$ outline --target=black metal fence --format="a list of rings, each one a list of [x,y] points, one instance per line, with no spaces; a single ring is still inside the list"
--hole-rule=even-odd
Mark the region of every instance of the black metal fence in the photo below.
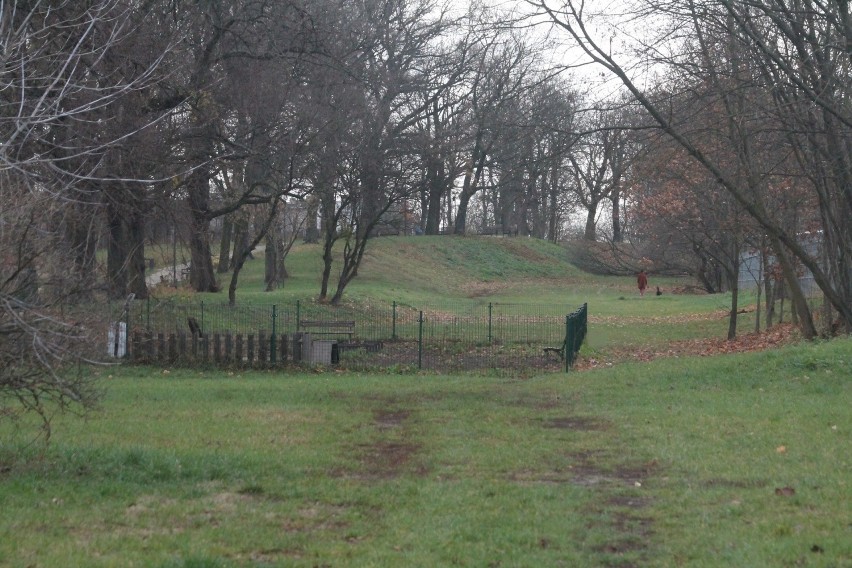
[[[351,369],[427,369],[445,372],[480,369],[543,370],[569,370],[587,334],[587,305],[572,311],[566,306],[530,304],[445,302],[426,306],[412,306],[397,302],[336,307],[299,301],[270,305],[231,306],[221,303],[150,299],[130,302],[127,311],[121,315],[127,331],[126,348],[114,354],[140,361],[159,361],[189,365],[204,363],[222,365],[276,366],[298,362],[329,364]]]

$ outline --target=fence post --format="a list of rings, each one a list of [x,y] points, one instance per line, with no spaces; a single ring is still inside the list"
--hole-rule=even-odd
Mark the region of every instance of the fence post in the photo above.
[[[491,344],[492,340],[492,304],[493,303],[489,302],[488,307],[488,343]]]
[[[393,301],[392,308],[392,339],[394,340],[397,338],[396,333],[397,306],[397,302]]]
[[[565,339],[563,345],[563,358],[565,362],[565,370],[567,373],[570,369],[569,350],[570,326],[571,318],[570,314],[565,316]]]
[[[201,310],[200,319],[200,334],[204,336],[204,303],[205,302],[201,301],[200,310]]]
[[[132,305],[132,301],[128,303],[126,314],[126,318],[124,334],[124,343],[125,349],[124,353],[123,358],[130,359],[130,347],[131,349],[130,341],[131,319]]]
[[[300,300],[296,300],[296,331],[298,331],[300,327]]]
[[[149,295],[146,300],[146,329],[150,329],[150,295]]]
[[[422,363],[423,341],[423,325],[424,323],[423,312],[422,309],[419,313],[419,317],[418,346],[418,369],[422,370]]]
[[[272,329],[270,339],[270,361],[273,365],[277,363],[276,334],[277,305],[272,305],[272,320],[271,325]]]

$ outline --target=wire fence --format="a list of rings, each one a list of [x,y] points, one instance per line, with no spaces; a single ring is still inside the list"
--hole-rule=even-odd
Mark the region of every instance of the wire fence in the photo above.
[[[340,307],[299,301],[269,305],[249,305],[231,306],[226,303],[152,299],[126,302],[126,312],[113,305],[109,313],[125,327],[114,326],[112,354],[144,362],[161,361],[192,366],[199,364],[276,366],[297,362],[334,365],[349,369],[424,369],[446,372],[491,369],[556,371],[570,369],[584,340],[587,328],[587,305],[577,308],[552,304],[474,303],[448,302],[417,306],[394,302]],[[120,329],[126,330],[123,349],[116,348]]]

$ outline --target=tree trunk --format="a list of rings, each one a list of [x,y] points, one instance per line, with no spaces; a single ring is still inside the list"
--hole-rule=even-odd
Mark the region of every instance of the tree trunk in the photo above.
[[[232,232],[233,223],[229,217],[223,218],[222,233],[220,243],[219,258],[217,270],[218,273],[225,273],[229,270]]]
[[[335,244],[338,239],[337,229],[338,217],[339,212],[336,208],[336,202],[333,193],[329,192],[321,199],[322,215],[322,228],[324,236],[322,244],[323,248],[323,268],[321,276],[321,280],[319,300],[324,301],[327,299],[333,262],[333,251]]]
[[[71,280],[73,288],[72,295],[82,301],[88,301],[92,299],[92,290],[95,279],[96,257],[98,236],[96,232],[94,218],[96,214],[95,205],[82,201],[75,204],[68,204],[72,209],[71,217],[66,229],[66,239],[69,244],[69,253],[73,259],[73,275]]]
[[[439,186],[439,181],[432,173],[427,198],[427,211],[426,222],[424,230],[427,235],[435,235],[439,234],[441,217],[441,204],[443,192]]]
[[[107,268],[109,296],[113,299],[124,299],[128,293],[133,293],[139,299],[147,298],[148,294],[145,278],[144,245],[144,230],[141,218],[131,219],[126,218],[121,204],[117,205],[110,204],[108,208],[108,229]]]
[[[471,155],[470,162],[465,172],[462,188],[459,197],[459,202],[454,225],[454,234],[459,235],[466,234],[467,218],[470,201],[474,197],[479,189],[479,184],[487,156],[487,152],[481,148],[482,134],[480,131],[477,135],[475,145]]]
[[[614,187],[610,198],[612,205],[612,239],[614,243],[622,243],[623,239],[621,223],[620,200],[620,194],[621,192],[619,187]]]
[[[761,251],[763,267],[764,281],[764,294],[766,306],[765,313],[765,325],[767,330],[771,328],[773,324],[775,312],[775,300],[777,285],[774,281],[774,277],[771,273],[768,256],[765,249]]]
[[[247,245],[248,235],[248,223],[244,215],[241,215],[235,222],[232,230],[233,242],[233,248],[230,260],[229,267],[232,271],[243,253],[243,249]]]
[[[207,238],[207,234],[202,232],[201,219],[196,219],[190,237],[190,256],[191,260],[190,271],[190,284],[195,291],[202,292],[218,292],[219,290],[212,264],[212,259],[210,247]]]
[[[230,281],[228,290],[229,306],[234,306],[236,301],[236,290],[238,282],[238,278],[242,268],[243,268],[245,261],[248,257],[248,251],[244,249],[244,253],[237,258],[236,264],[233,270]]]
[[[144,232],[144,217],[137,207],[133,209],[127,221],[126,237],[129,248],[128,255],[127,276],[127,293],[133,293],[136,299],[148,299],[148,291],[145,279]]]
[[[317,227],[317,219],[319,208],[320,200],[313,196],[310,196],[306,201],[307,205],[306,212],[304,244],[305,243],[315,244],[319,242],[320,231]]]
[[[755,320],[755,325],[754,332],[759,334],[761,326],[761,315],[762,307],[761,303],[762,297],[762,286],[764,278],[762,275],[758,282],[756,286],[756,297]]]
[[[817,334],[810,310],[798,279],[797,273],[793,266],[780,241],[776,236],[770,234],[769,236],[773,250],[775,251],[778,262],[781,267],[790,292],[790,298],[795,315],[798,319],[797,323],[806,339],[814,339]]]
[[[319,300],[323,301],[327,299],[333,262],[333,248],[336,240],[334,235],[327,226],[326,235],[323,245],[323,268],[321,276],[321,282]]]
[[[321,278],[320,292],[318,298],[321,302],[327,300],[330,281],[330,277],[332,265],[332,257],[329,251],[327,249],[323,255],[323,268]]]
[[[196,292],[217,292],[219,288],[215,277],[209,240],[210,202],[211,156],[215,155],[214,141],[216,137],[214,110],[209,105],[201,104],[193,109],[190,119],[192,135],[189,139],[187,154],[195,167],[187,177],[185,185],[187,196],[186,200],[189,213],[189,233],[188,237],[190,252],[190,284]]]
[[[584,234],[584,239],[588,241],[596,241],[596,224],[597,202],[591,202],[587,209],[587,215]]]
[[[272,291],[280,287],[282,283],[280,266],[282,261],[281,256],[281,252],[282,246],[279,238],[270,232],[266,238],[265,267],[265,277],[266,291]]]
[[[142,191],[141,187],[119,182],[112,188],[117,194],[111,198],[119,200],[115,203],[117,214],[123,227],[123,242],[119,245],[122,251],[124,270],[126,275],[125,284],[126,288],[121,295],[125,296],[130,293],[134,294],[137,299],[144,299],[148,297],[148,292],[145,280],[145,261],[144,256],[145,222],[143,207],[144,196],[140,195]]]
[[[729,318],[729,323],[727,335],[727,340],[732,340],[736,338],[738,313],[738,283],[735,279],[731,284],[731,308]]]
[[[360,232],[351,234],[344,244],[342,257],[342,264],[336,290],[331,300],[332,305],[339,305],[345,289],[357,275],[368,241],[365,233],[361,237]]]
[[[729,261],[725,265],[725,272],[727,276],[731,294],[731,307],[727,337],[728,341],[735,339],[737,333],[738,313],[739,278],[740,268],[740,253],[741,249],[738,242],[739,236],[734,234],[729,257]]]
[[[190,283],[193,289],[198,292],[218,292],[218,287],[212,262],[212,257],[209,242],[209,170],[205,165],[194,170],[187,179],[187,203],[190,215],[189,226],[189,241],[191,261],[190,270]]]
[[[107,205],[107,272],[108,294],[111,299],[124,299],[127,289],[127,265],[128,261],[126,247],[126,226],[119,206],[111,199]]]
[[[280,199],[273,199],[270,204],[268,214],[264,222],[258,228],[256,224],[257,232],[250,241],[246,230],[245,243],[240,245],[241,252],[237,259],[232,275],[228,291],[229,303],[232,307],[235,303],[235,294],[239,275],[243,267],[246,260],[253,257],[252,252],[262,239],[266,238],[270,234],[270,230],[273,226],[280,202]],[[273,255],[275,252],[275,247],[273,247]]]
[[[467,215],[470,198],[472,196],[461,193],[459,196],[459,201],[454,226],[454,234],[458,235],[462,235],[466,233]]]
[[[548,240],[554,243],[558,242],[559,235],[558,222],[559,217],[558,212],[559,182],[559,160],[554,160],[550,179],[548,195],[549,199],[548,224]]]

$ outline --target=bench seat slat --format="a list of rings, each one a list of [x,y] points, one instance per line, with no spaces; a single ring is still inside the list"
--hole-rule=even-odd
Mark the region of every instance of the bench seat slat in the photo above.
[[[322,335],[332,335],[345,334],[351,336],[354,334],[355,321],[340,321],[336,320],[332,321],[314,320],[301,320],[299,323],[299,329],[306,330],[310,330],[314,333]]]

